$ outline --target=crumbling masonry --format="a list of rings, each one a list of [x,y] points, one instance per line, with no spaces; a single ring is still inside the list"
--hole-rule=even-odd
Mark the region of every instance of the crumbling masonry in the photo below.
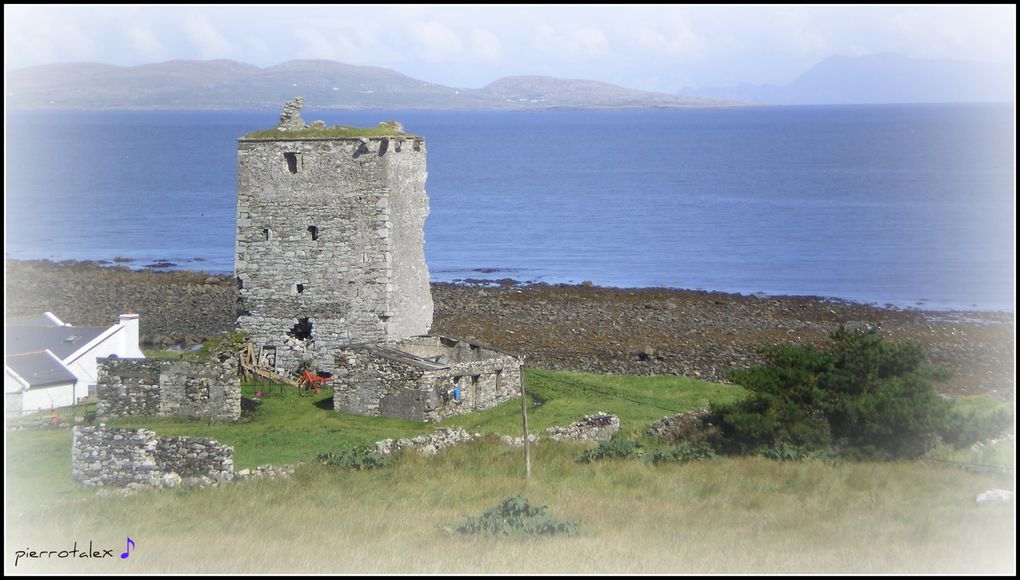
[[[302,98],[285,103],[279,124],[274,131],[251,134],[239,140],[236,255],[237,325],[278,369],[293,371],[305,361],[336,376],[335,409],[352,412],[429,420],[482,407],[462,405],[457,381],[463,377],[502,376],[499,395],[471,391],[473,400],[496,404],[520,392],[520,360],[488,349],[489,357],[474,356],[475,370],[435,362],[457,340],[426,336],[432,324],[433,305],[424,253],[424,222],[428,212],[425,144],[423,138],[405,134],[399,123],[381,123],[377,136],[348,136],[355,132],[317,122],[307,126],[300,117]],[[384,360],[398,360],[402,377],[419,376],[423,365],[429,366],[428,385],[412,381],[396,384],[374,370],[392,366],[363,364],[388,348],[404,353]],[[436,344],[431,362],[414,353],[421,348],[411,338]],[[439,398],[439,403],[421,403],[426,391]],[[376,346],[376,354],[354,355],[366,346]]]

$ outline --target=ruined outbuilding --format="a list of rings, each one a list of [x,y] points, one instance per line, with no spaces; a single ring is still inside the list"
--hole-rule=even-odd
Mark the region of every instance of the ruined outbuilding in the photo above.
[[[521,361],[512,355],[493,348],[461,340],[437,336],[421,336],[379,344],[350,345],[337,351],[337,367],[344,370],[341,381],[334,389],[334,409],[362,415],[379,415],[421,421],[440,421],[450,416],[488,408],[520,396]]]
[[[285,104],[276,129],[248,134],[238,141],[238,192],[235,272],[238,286],[237,326],[281,374],[308,365],[333,375],[335,409],[354,413],[429,420],[491,406],[520,394],[520,360],[511,355],[450,338],[426,336],[432,324],[433,305],[424,253],[424,222],[429,210],[424,184],[427,177],[425,139],[405,133],[401,124],[388,121],[370,130],[327,126],[319,120],[307,126],[299,114],[304,101],[300,97]],[[443,399],[448,390],[453,401]]]

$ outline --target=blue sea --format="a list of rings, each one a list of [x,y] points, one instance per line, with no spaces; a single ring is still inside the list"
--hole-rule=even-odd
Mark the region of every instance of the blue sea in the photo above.
[[[768,107],[732,109],[520,112],[303,111],[304,119],[366,127],[394,118],[427,140],[430,213],[426,223],[426,257],[433,281],[512,278],[521,282],[580,283],[619,287],[668,287],[772,295],[813,295],[924,309],[1015,310],[1015,157],[1013,104]],[[164,259],[182,268],[221,273],[233,271],[237,138],[250,131],[274,126],[277,112],[90,112],[8,112],[6,117],[5,252],[10,259],[101,260],[127,257],[137,269]]]

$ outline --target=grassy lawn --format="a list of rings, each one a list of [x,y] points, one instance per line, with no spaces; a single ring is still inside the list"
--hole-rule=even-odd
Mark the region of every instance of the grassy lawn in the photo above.
[[[99,497],[70,481],[70,430],[6,431],[6,497],[5,572],[32,573],[588,573],[1015,573],[1015,505],[977,506],[975,495],[992,488],[1014,489],[1011,474],[975,473],[933,462],[845,463],[779,463],[757,458],[730,458],[711,462],[659,465],[629,459],[581,465],[573,460],[583,445],[543,442],[533,448],[533,479],[523,480],[521,450],[485,440],[449,449],[430,459],[406,453],[389,469],[350,472],[313,463],[301,466],[289,480],[239,482],[217,488],[144,491],[132,497]],[[331,411],[331,393],[305,397],[273,387],[251,420],[232,425],[165,419],[120,419],[110,424],[152,428],[159,433],[209,436],[234,446],[236,468],[306,461],[319,453],[390,437],[414,436],[438,427],[399,420],[360,417]],[[663,416],[744,395],[739,387],[668,377],[629,377],[528,370],[529,424],[534,433],[602,410],[620,416],[623,433],[635,436]],[[513,541],[450,535],[442,529],[491,507],[512,494],[522,494],[560,518],[578,518],[584,527],[581,537]],[[519,434],[520,401],[513,401],[484,412],[454,418],[437,426],[461,425],[471,431]],[[130,559],[24,559],[14,568],[16,550],[64,550],[92,542],[119,555],[128,536],[138,544]],[[960,403],[979,409],[991,402],[967,400]],[[245,386],[246,397],[257,387]]]

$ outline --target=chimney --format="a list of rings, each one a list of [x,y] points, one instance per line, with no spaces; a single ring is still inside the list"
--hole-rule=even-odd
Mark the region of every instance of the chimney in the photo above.
[[[134,357],[143,357],[139,345],[139,315],[134,313],[128,313],[119,315],[119,324],[124,327],[122,334],[124,352],[127,356]]]

